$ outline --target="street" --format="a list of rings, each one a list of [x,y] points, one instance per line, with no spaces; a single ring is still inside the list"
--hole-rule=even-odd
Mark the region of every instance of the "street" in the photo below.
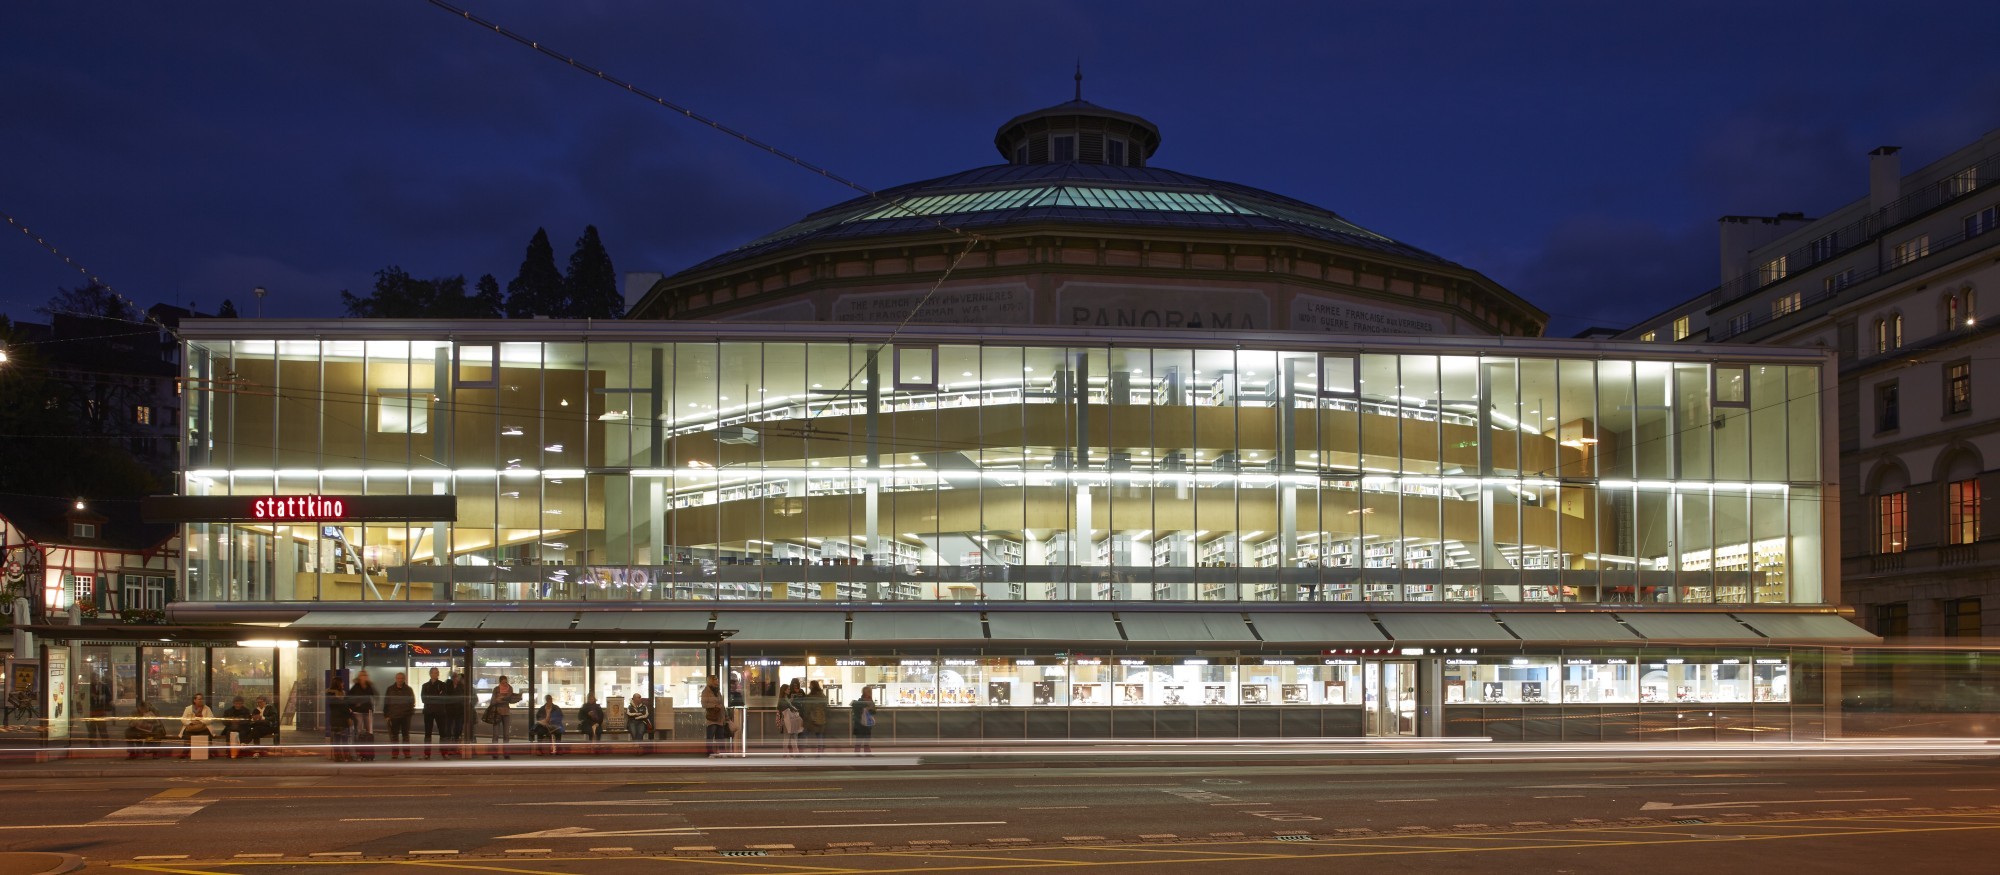
[[[1809,855],[1818,871],[1883,871],[1919,855],[1937,865],[1976,868],[2000,849],[2000,759],[1929,756],[1527,763],[1170,765],[936,767],[893,756],[751,763],[756,768],[722,768],[707,760],[530,759],[517,769],[361,766],[335,773],[293,774],[259,761],[193,771],[187,763],[145,762],[115,778],[115,762],[72,778],[25,767],[9,783],[13,813],[0,829],[0,850],[63,852],[83,856],[93,870],[213,873],[309,871],[326,875],[428,866],[504,872],[931,872],[994,869],[1035,872],[1082,867],[1142,867],[1137,871],[1320,872],[1347,865],[1388,872],[1607,871],[1644,865],[1668,871],[1746,872],[1792,866]]]

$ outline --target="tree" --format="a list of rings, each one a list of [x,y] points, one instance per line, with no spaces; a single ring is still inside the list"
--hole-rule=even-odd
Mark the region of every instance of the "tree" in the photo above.
[[[222,303],[216,315],[219,318],[238,318],[238,312],[232,300],[226,298]]]
[[[499,318],[505,314],[505,301],[497,279],[490,273],[481,276],[477,282],[474,300],[482,318]]]
[[[536,316],[561,316],[564,309],[565,283],[555,264],[552,246],[544,229],[538,228],[527,245],[524,259],[516,276],[507,286],[505,314],[508,318],[532,318]]]
[[[85,285],[71,289],[60,289],[37,311],[50,316],[63,315],[96,317],[139,322],[140,315],[122,295],[94,280]]]
[[[367,297],[359,297],[343,289],[341,296],[348,315],[357,318],[438,318],[461,319],[493,318],[498,316],[487,301],[467,295],[463,275],[428,279],[415,278],[398,266],[390,266],[377,271],[374,289]]]
[[[594,225],[589,225],[577,241],[569,262],[568,273],[565,279],[566,302],[560,315],[570,318],[616,319],[624,314],[624,302],[618,288],[615,269]]]

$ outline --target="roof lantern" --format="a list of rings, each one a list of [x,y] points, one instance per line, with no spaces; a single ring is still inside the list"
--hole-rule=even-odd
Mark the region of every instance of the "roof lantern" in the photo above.
[[[1160,141],[1159,128],[1142,117],[1098,106],[1083,99],[1080,65],[1075,75],[1075,97],[1070,101],[1017,116],[999,127],[993,144],[1010,164],[1101,164],[1142,167],[1157,149]]]

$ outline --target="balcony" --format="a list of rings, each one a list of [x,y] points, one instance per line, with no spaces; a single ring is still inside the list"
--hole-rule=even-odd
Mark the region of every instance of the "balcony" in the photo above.
[[[1856,579],[1953,571],[1970,567],[2000,564],[2000,540],[1985,540],[1970,544],[1956,544],[1912,549],[1901,553],[1852,556],[1842,559],[1842,573],[1846,579]]]

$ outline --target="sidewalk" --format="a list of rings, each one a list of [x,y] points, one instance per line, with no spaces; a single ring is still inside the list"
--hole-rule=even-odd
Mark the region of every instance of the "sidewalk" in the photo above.
[[[82,858],[71,854],[32,852],[0,852],[0,875],[55,875],[80,869],[85,862]]]

